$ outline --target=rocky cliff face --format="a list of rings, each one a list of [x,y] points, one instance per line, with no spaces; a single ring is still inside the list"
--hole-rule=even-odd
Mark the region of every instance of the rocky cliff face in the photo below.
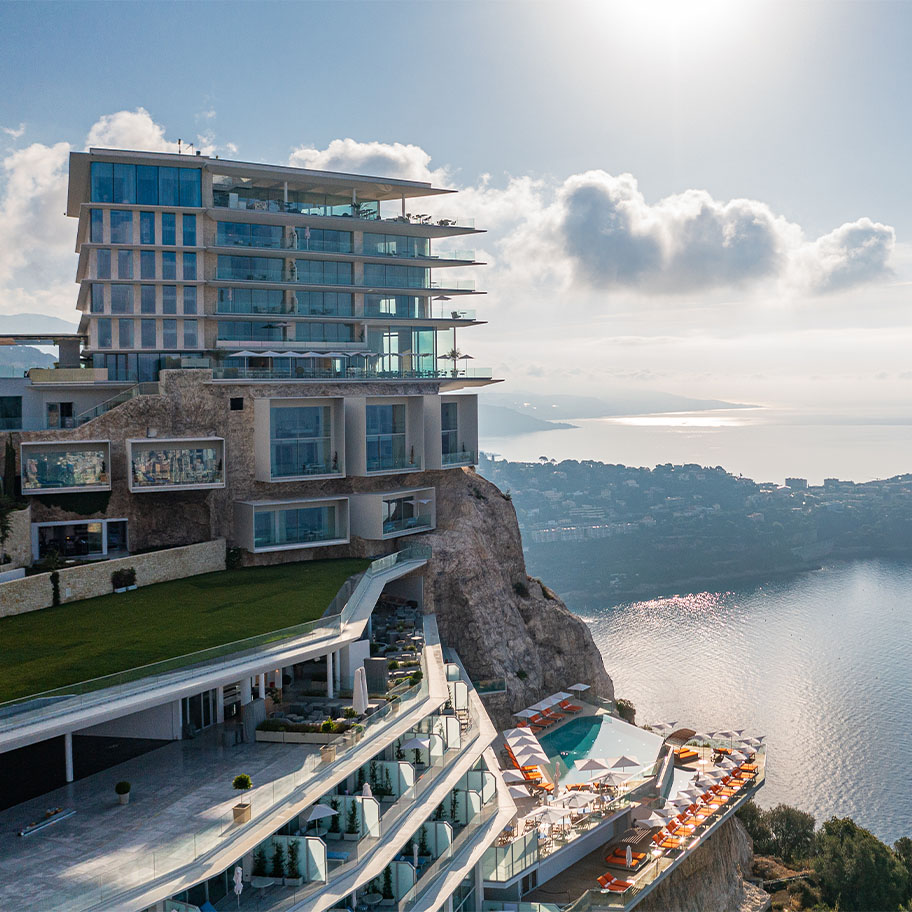
[[[512,503],[495,486],[471,470],[431,473],[437,490],[437,530],[418,539],[434,549],[425,595],[428,610],[436,612],[442,641],[455,648],[473,679],[505,677],[507,684],[507,695],[485,697],[485,704],[497,724],[504,728],[511,722],[511,713],[576,682],[589,683],[597,694],[611,700],[614,696],[613,685],[586,624],[568,610],[561,600],[541,582],[527,577],[518,525]]]
[[[744,876],[750,874],[753,855],[753,844],[745,829],[734,816],[724,824],[664,881],[636,907],[643,912],[761,912],[768,907],[769,897],[762,889],[744,881]]]

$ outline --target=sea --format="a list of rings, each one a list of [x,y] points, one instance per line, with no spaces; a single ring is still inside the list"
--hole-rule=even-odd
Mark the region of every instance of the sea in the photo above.
[[[664,463],[714,465],[759,481],[783,482],[786,477],[805,477],[813,484],[820,484],[826,476],[862,482],[912,471],[912,409],[861,409],[824,413],[794,408],[769,408],[765,407],[565,420],[576,427],[506,437],[488,436],[479,441],[482,451],[513,461],[535,461],[543,456],[556,459],[596,460],[609,463],[649,467]]]
[[[809,811],[820,821],[831,816],[850,816],[888,843],[912,834],[912,790],[908,773],[912,740],[912,565],[886,560],[862,560],[836,564],[790,578],[726,591],[695,593],[622,604],[569,604],[589,624],[619,696],[635,702],[638,723],[670,721],[699,730],[744,729],[752,735],[764,735],[768,746],[767,781],[757,800],[763,807],[785,802]]]
[[[819,822],[831,816],[850,816],[888,843],[912,834],[912,789],[908,772],[912,749],[912,565],[887,559],[841,562],[788,578],[722,591],[699,592],[630,603],[569,602],[569,607],[587,620],[619,695],[635,702],[639,723],[673,721],[699,730],[736,728],[765,736],[769,746],[767,782],[757,799],[763,807],[785,802],[812,812]],[[869,410],[826,415],[793,409],[763,408],[573,420],[577,428],[480,441],[482,450],[518,461],[573,458],[648,467],[669,462],[720,466],[760,481],[779,481],[795,475],[819,484],[826,477],[865,481],[912,471],[912,413]]]

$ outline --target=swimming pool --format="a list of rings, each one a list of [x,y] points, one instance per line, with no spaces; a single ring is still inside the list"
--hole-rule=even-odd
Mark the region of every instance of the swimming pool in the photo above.
[[[590,757],[606,758],[624,755],[637,760],[642,767],[654,763],[663,742],[661,736],[607,715],[573,718],[556,731],[538,737],[540,743],[550,760],[559,760],[560,782],[569,783],[590,780],[592,773],[579,771],[574,767],[575,762]],[[625,771],[632,774],[637,769],[630,767]]]

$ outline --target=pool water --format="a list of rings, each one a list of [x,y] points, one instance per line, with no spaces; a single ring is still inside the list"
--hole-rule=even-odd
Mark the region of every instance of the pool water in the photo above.
[[[555,731],[541,736],[538,740],[550,760],[559,760],[560,782],[566,784],[590,780],[592,773],[578,771],[573,764],[588,757],[609,758],[624,755],[637,760],[640,766],[647,766],[655,762],[663,741],[659,735],[649,732],[607,715],[574,718]],[[633,774],[638,768],[630,767],[624,772]]]

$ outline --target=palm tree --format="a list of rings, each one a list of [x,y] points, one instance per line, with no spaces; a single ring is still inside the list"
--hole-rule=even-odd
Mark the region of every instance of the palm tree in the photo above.
[[[454,348],[445,354],[439,356],[441,359],[453,361],[452,377],[456,377],[458,373],[457,366],[457,360],[470,359],[472,356],[462,353],[458,348]]]

